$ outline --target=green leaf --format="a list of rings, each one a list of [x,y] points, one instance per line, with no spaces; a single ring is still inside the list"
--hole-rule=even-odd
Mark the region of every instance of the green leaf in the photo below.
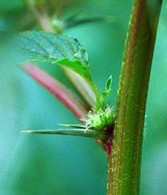
[[[88,61],[88,57],[87,53],[84,48],[78,41],[77,39],[70,37],[62,37],[58,36],[53,33],[37,32],[27,32],[23,33],[20,33],[17,38],[17,43],[23,54],[26,54],[26,61],[45,62],[49,62],[60,65],[65,66],[71,69],[79,74],[89,81],[90,79],[91,81],[90,72]]]
[[[106,91],[111,91],[112,77],[111,75],[107,80],[106,83],[105,87],[106,85]]]
[[[60,59],[62,60],[58,60],[57,63],[61,65],[63,65],[69,68],[78,73],[83,77],[88,79],[89,81],[90,79],[90,74],[88,74],[89,70],[89,69],[85,67],[85,69],[82,65],[81,63],[78,59],[72,60],[74,61],[70,61],[67,59]]]
[[[109,96],[111,92],[112,77],[113,76],[110,76],[107,80],[105,84],[105,91],[102,92],[101,97],[101,104],[105,103],[107,99],[108,95]]]

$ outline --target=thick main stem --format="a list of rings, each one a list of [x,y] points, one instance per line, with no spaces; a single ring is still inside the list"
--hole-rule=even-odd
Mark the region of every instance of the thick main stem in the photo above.
[[[135,0],[131,15],[125,48],[120,79],[116,110],[116,122],[114,131],[114,135],[112,151],[112,156],[109,156],[109,164],[108,187],[108,195],[124,195],[139,194],[140,182],[140,177],[141,157],[142,149],[143,131],[145,112],[147,94],[153,53],[158,21],[162,1],[158,0],[154,1],[153,9],[149,9],[149,5],[147,0]]]

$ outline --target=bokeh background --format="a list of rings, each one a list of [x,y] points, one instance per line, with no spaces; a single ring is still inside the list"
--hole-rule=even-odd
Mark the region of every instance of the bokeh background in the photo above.
[[[84,138],[46,135],[29,135],[21,133],[21,130],[28,129],[36,129],[55,128],[57,123],[78,123],[77,119],[49,93],[34,81],[21,70],[18,65],[22,58],[12,45],[12,36],[15,32],[27,30],[39,30],[35,27],[35,23],[23,0],[0,0],[0,195],[73,195],[77,194],[84,195],[102,195],[106,194],[107,171],[107,159],[105,154],[101,148],[92,140]],[[99,87],[103,89],[105,80],[112,74],[113,78],[111,105],[115,106],[117,88],[125,39],[132,2],[131,0],[124,1],[122,0],[82,0],[82,2],[73,0],[67,1],[63,0],[51,0],[63,18],[80,13],[83,17],[114,16],[114,22],[108,23],[102,22],[90,23],[74,27],[66,30],[63,34],[77,37],[79,41],[83,44],[88,52],[91,68],[92,76]],[[144,140],[142,166],[141,195],[163,195],[167,194],[167,91],[167,1],[164,0],[161,14],[153,61],[152,71],[150,80],[144,136]],[[43,64],[44,67],[57,78],[68,86],[71,86],[62,71],[57,67],[51,64]]]

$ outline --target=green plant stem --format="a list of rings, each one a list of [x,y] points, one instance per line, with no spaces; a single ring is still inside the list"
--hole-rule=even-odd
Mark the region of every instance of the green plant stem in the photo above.
[[[44,6],[40,6],[39,8],[37,7],[36,2],[35,0],[25,0],[25,1],[33,15],[40,27],[42,29],[47,32],[54,32],[59,33],[59,31],[57,32],[56,29],[54,29],[50,19],[47,11]]]
[[[124,53],[121,73],[116,107],[116,111],[114,135],[112,146],[112,155],[109,156],[108,187],[108,195],[138,195],[140,186],[140,176],[141,158],[142,148],[143,132],[145,113],[146,102],[151,65],[158,21],[162,1],[158,0],[152,2],[154,6],[149,6],[148,0],[135,0],[132,11],[129,26]]]
[[[56,80],[56,79],[49,75],[44,71],[34,64],[32,63],[25,63],[20,67],[22,67],[24,71],[25,71],[39,83],[49,91],[60,101],[76,116],[79,120],[81,119],[87,114],[88,110],[87,111],[84,107],[70,91],[62,84]]]

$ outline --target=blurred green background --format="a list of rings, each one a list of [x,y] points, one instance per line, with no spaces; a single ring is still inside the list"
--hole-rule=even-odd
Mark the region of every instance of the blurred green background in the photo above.
[[[51,95],[28,76],[17,66],[22,58],[11,45],[12,39],[12,34],[18,31],[37,29],[29,11],[22,0],[0,0],[0,107],[0,195],[73,195],[77,194],[84,195],[102,195],[106,194],[107,170],[107,159],[105,154],[95,141],[83,138],[45,135],[29,135],[21,133],[21,130],[26,129],[55,128],[57,123],[78,123],[72,114]],[[106,23],[102,22],[85,24],[68,29],[63,33],[77,38],[85,47],[88,52],[91,66],[92,75],[98,86],[103,89],[105,80],[112,74],[113,78],[111,105],[115,106],[117,87],[121,65],[122,55],[132,1],[114,0],[84,0],[79,4],[76,0],[64,1],[52,0],[58,8],[61,3],[62,17],[67,17],[74,14],[81,14],[86,17],[109,16],[114,16],[116,22],[110,23]],[[167,195],[167,95],[167,1],[164,0],[161,14],[153,61],[148,97],[147,110],[144,134],[144,141],[142,165],[141,195]],[[50,71],[60,80],[69,86],[68,80],[64,78],[62,71],[55,66],[48,64],[43,65]]]

